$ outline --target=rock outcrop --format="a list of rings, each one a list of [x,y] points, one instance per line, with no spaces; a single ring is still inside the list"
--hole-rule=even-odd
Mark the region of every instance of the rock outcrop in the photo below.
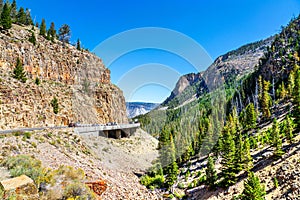
[[[70,45],[64,45],[59,41],[52,42],[47,40],[38,34],[38,30],[34,30],[38,42],[35,46],[27,40],[31,35],[31,27],[23,27],[13,24],[13,28],[4,33],[0,33],[0,76],[1,80],[0,93],[1,102],[0,109],[0,129],[20,127],[31,127],[44,125],[66,125],[71,122],[79,121],[83,123],[106,123],[110,121],[115,121],[119,123],[123,123],[127,122],[125,101],[121,90],[110,82],[110,71],[104,65],[101,59],[89,52],[83,50],[81,51]],[[15,66],[17,58],[21,59],[28,78],[27,82],[24,84],[12,78],[12,73]],[[58,114],[53,114],[50,102],[55,96],[58,100],[60,109]],[[37,85],[33,82],[37,78],[41,79],[41,84]]]
[[[15,199],[20,200],[38,200],[39,198],[38,190],[37,190],[36,186],[33,181],[33,180],[26,176],[27,175],[23,175],[18,177],[6,180],[1,181],[0,183],[0,187],[4,192],[3,199],[11,199],[8,197],[12,196],[12,195],[16,197]]]
[[[253,72],[256,65],[258,65],[260,59],[264,54],[267,50],[267,46],[269,46],[274,39],[274,37],[271,37],[264,40],[253,43],[248,44],[241,47],[235,50],[229,52],[217,58],[212,65],[210,65],[208,69],[203,72],[195,73],[188,74],[181,77],[180,78],[170,96],[164,101],[163,106],[170,106],[169,104],[177,100],[175,107],[179,106],[188,100],[196,96],[201,96],[204,92],[211,91],[219,87],[225,83],[230,83],[235,80],[237,80],[244,75]]]

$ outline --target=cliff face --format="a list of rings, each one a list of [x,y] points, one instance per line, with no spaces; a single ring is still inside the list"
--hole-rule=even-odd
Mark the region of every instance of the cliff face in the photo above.
[[[57,40],[53,43],[38,35],[38,30],[34,30],[38,42],[35,46],[27,40],[31,35],[31,27],[22,27],[15,25],[7,33],[0,33],[0,76],[1,80],[0,93],[1,100],[0,125],[0,129],[19,127],[28,127],[51,125],[65,125],[71,122],[80,121],[83,123],[105,123],[109,121],[115,121],[119,123],[123,123],[127,122],[125,100],[121,90],[115,86],[110,81],[110,71],[104,65],[101,59],[91,53],[84,51],[79,51],[74,47],[70,45],[64,45]],[[12,78],[12,73],[15,66],[17,58],[20,58],[26,71],[28,80],[25,84],[18,81]],[[51,101],[55,96],[58,100],[59,106],[59,110],[58,114],[54,114],[51,106]],[[36,85],[34,81],[37,76],[41,81],[41,85]]]
[[[180,78],[171,94],[162,104],[162,106],[168,106],[172,108],[179,106],[202,95],[203,93],[211,91],[221,86],[224,82],[229,83],[236,80],[246,74],[250,73],[254,71],[255,66],[259,64],[259,60],[264,54],[267,50],[267,46],[269,46],[274,39],[274,37],[270,37],[265,40],[263,40],[245,45],[235,50],[229,52],[221,56],[219,56],[209,68],[203,72],[195,73],[188,74],[181,77]]]

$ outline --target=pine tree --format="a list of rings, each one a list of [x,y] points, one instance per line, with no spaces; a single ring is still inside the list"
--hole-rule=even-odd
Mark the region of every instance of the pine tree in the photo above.
[[[30,38],[29,37],[29,42],[31,42],[35,47],[36,43],[36,38],[34,32],[32,32],[32,34]]]
[[[227,127],[225,127],[223,133],[223,142],[222,140],[223,145],[222,160],[221,162],[222,166],[222,175],[224,179],[223,182],[225,187],[227,187],[234,184],[236,182],[235,165],[235,150],[236,152],[234,140],[231,133],[229,128]]]
[[[52,42],[54,42],[56,38],[56,33],[54,21],[53,23],[52,21],[50,27],[49,32],[51,39]]]
[[[46,37],[47,40],[51,40],[50,28],[47,32]]]
[[[10,9],[8,3],[5,3],[5,4],[2,11],[1,16],[1,24],[3,29],[6,30],[11,28],[12,26],[12,22],[10,14]]]
[[[247,171],[251,170],[253,166],[253,159],[250,153],[250,141],[248,137],[246,137],[246,138],[243,145],[243,159],[244,169]]]
[[[42,22],[40,26],[40,35],[44,36],[45,38],[46,36],[46,24],[45,19],[42,19]]]
[[[270,83],[269,82],[264,80],[263,83],[262,93],[261,100],[261,104],[263,116],[266,118],[269,118],[271,115],[270,109],[271,103],[271,98],[269,92]]]
[[[249,104],[248,104],[246,108],[245,119],[245,124],[247,129],[251,128],[255,128],[257,123],[256,120],[257,122],[257,115],[255,110],[254,105],[255,104],[251,103]]]
[[[78,38],[76,46],[77,50],[79,50],[80,52],[81,48],[81,43],[79,39]]]
[[[283,130],[286,137],[290,144],[291,143],[293,142],[293,132],[294,126],[293,121],[288,115],[287,117],[284,124],[285,124],[285,125]]]
[[[0,12],[1,14],[4,4],[3,0],[0,0]]]
[[[172,135],[170,135],[170,148],[168,149],[170,158],[170,162],[166,169],[166,176],[165,183],[167,188],[169,188],[174,184],[177,179],[178,171],[178,166],[176,162],[175,151],[175,147]]]
[[[24,24],[25,26],[26,22],[26,15],[24,11],[24,9],[22,6],[19,10],[18,15],[17,13],[17,18],[16,22],[19,24]]]
[[[17,5],[16,0],[13,0],[13,1],[10,8],[10,15],[13,22],[17,21],[16,20],[17,14]]]
[[[214,162],[213,158],[210,155],[208,158],[207,164],[207,168],[205,172],[206,172],[206,178],[207,184],[211,187],[209,188],[214,188],[216,184],[216,182],[218,178],[217,173],[215,169]]]
[[[16,66],[13,72],[13,78],[14,78],[21,81],[21,82],[25,83],[27,79],[26,77],[26,73],[24,71],[21,60],[18,57]]]
[[[295,74],[295,79],[293,91],[293,97],[294,109],[293,113],[295,120],[296,128],[299,129],[300,129],[300,70],[298,69]]]
[[[234,164],[234,169],[235,173],[236,173],[240,172],[243,168],[243,147],[242,134],[239,132],[238,131],[235,141],[235,150],[236,148],[234,159],[235,159]]]
[[[58,100],[56,97],[54,97],[51,102],[51,106],[53,107],[53,112],[56,114],[58,114],[59,109]]]
[[[274,119],[272,127],[271,138],[272,136],[272,144],[275,149],[274,154],[276,157],[280,157],[283,153],[282,148],[282,140],[280,135],[280,131],[278,123],[276,119]]]
[[[279,87],[278,91],[279,95],[278,95],[280,99],[284,100],[285,99],[287,95],[287,91],[285,87],[283,80],[281,84]]]
[[[293,91],[295,83],[295,73],[293,69],[290,73],[288,80],[288,88],[287,86],[288,90],[288,94],[291,99],[293,95]]]
[[[62,41],[64,43],[69,43],[69,42],[71,35],[71,31],[69,25],[65,24],[61,26],[59,30],[59,35],[60,41]]]
[[[241,195],[241,199],[244,200],[264,200],[264,197],[266,193],[265,190],[264,186],[261,185],[260,182],[259,178],[256,176],[255,176],[253,172],[250,172],[248,178],[244,183],[244,189]]]
[[[33,25],[33,22],[30,11],[27,7],[25,12],[26,18],[25,25]]]

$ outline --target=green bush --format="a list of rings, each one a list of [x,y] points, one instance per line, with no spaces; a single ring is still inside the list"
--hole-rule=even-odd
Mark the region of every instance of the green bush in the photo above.
[[[278,181],[276,177],[274,177],[274,180],[273,178],[275,188],[278,188],[279,184],[278,185]]]
[[[83,170],[79,168],[80,169],[74,169],[73,167],[69,166],[60,166],[58,169],[53,172],[56,175],[64,175],[65,179],[70,180],[83,180],[85,178],[85,174]]]
[[[25,137],[23,138],[30,139],[32,134],[31,132],[24,132],[23,136]]]
[[[147,175],[143,175],[145,176],[142,176],[140,182],[148,188],[150,188],[150,186],[152,186],[156,188],[161,188],[163,186],[164,182],[164,177],[161,175],[156,175],[155,177],[151,177]]]
[[[17,177],[22,175],[26,175],[32,179],[39,188],[40,183],[45,182],[49,182],[52,180],[48,170],[42,167],[41,163],[42,162],[38,160],[33,158],[26,155],[18,155],[18,156],[6,158],[2,164],[4,166],[8,168],[12,177]]]
[[[69,199],[84,200],[92,200],[96,199],[96,195],[83,183],[78,182],[74,182],[66,186],[63,193],[63,199],[65,200]]]
[[[38,77],[36,77],[35,82],[36,85],[40,85],[41,81]]]
[[[51,102],[51,106],[53,107],[53,112],[56,114],[58,114],[59,109],[58,100],[56,97],[54,97]]]

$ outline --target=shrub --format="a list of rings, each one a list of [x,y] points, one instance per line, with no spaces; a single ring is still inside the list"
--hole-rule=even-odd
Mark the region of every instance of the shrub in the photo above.
[[[27,139],[30,139],[32,134],[31,132],[24,132],[23,137]]]
[[[84,200],[92,200],[96,199],[96,195],[84,184],[79,182],[75,182],[66,186],[63,193],[63,199],[65,200],[69,199]]]
[[[148,188],[150,188],[152,186],[156,188],[161,188],[163,186],[164,182],[164,177],[161,175],[156,175],[155,177],[151,177],[147,175],[143,176],[142,175],[140,182]]]
[[[278,181],[276,177],[274,177],[274,180],[273,178],[275,188],[278,188],[279,184],[278,185]]]
[[[37,77],[36,76],[35,83],[36,85],[40,85],[41,82],[39,78]]]
[[[33,34],[29,37],[28,41],[31,42],[35,47],[36,43],[36,38],[34,32],[31,33]]]
[[[79,168],[80,169],[74,169],[74,168],[70,166],[65,166],[63,165],[61,166],[56,170],[54,172],[55,175],[64,175],[65,177],[65,179],[70,180],[83,180],[85,178],[85,174],[83,170]]]
[[[185,189],[185,185],[181,182],[179,183],[178,183],[177,187],[180,189]]]
[[[58,101],[56,97],[54,97],[51,102],[51,106],[53,107],[53,112],[56,114],[58,114],[59,108]]]
[[[16,177],[20,176],[24,174],[31,178],[35,183],[39,188],[40,183],[45,182],[49,183],[52,179],[50,175],[49,176],[49,171],[45,168],[43,168],[40,161],[26,155],[18,155],[18,156],[6,158],[2,164],[2,165],[7,167],[9,170],[12,177]]]

